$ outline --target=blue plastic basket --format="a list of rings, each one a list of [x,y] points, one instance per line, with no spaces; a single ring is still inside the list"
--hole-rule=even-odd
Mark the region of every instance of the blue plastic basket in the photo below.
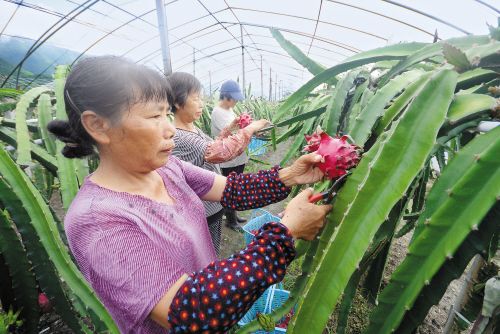
[[[247,245],[254,239],[254,235],[252,232],[260,229],[260,227],[266,223],[271,222],[280,222],[281,220],[280,218],[263,209],[253,209],[250,219],[243,227],[244,232],[244,236],[246,245]]]
[[[243,317],[238,323],[238,325],[242,326],[247,324],[256,318],[257,313],[269,314],[274,310],[279,307],[288,299],[289,295],[289,291],[277,288],[275,285],[273,285],[265,291],[263,295],[255,302],[251,308]],[[276,326],[274,331],[268,332],[263,330],[259,330],[253,333],[259,334],[272,333],[286,333],[286,329],[277,327]]]
[[[263,140],[257,139],[256,137],[252,137],[250,142],[248,146],[248,150],[250,155],[260,156],[266,153],[266,145],[265,147],[266,142]]]

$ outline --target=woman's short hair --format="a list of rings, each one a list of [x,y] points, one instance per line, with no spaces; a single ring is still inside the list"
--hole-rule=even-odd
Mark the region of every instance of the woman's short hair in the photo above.
[[[137,103],[153,101],[167,101],[171,104],[171,90],[165,77],[160,73],[143,65],[137,64],[123,57],[111,56],[101,56],[81,59],[71,70],[67,78],[64,89],[64,98],[68,121],[54,120],[48,124],[48,130],[67,145],[62,150],[63,155],[69,158],[80,158],[93,154],[95,143],[93,139],[86,131],[81,122],[81,115],[83,111],[90,110],[115,122],[119,121],[124,113]]]
[[[171,109],[174,114],[177,110],[176,105],[183,107],[186,103],[188,96],[193,93],[198,93],[202,91],[202,86],[199,80],[191,74],[183,72],[175,72],[170,75],[167,78],[170,87],[172,91],[172,100]]]

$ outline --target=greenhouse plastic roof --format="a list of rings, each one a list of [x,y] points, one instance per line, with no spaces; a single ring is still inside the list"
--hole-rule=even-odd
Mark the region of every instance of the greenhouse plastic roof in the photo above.
[[[194,72],[207,90],[215,91],[224,80],[242,78],[242,54],[241,32],[243,32],[246,84],[251,84],[253,95],[261,95],[261,58],[264,96],[269,94],[269,76],[271,71],[273,89],[278,88],[279,94],[293,91],[310,78],[311,74],[289,56],[272,37],[268,27],[278,28],[286,38],[320,64],[329,67],[359,52],[404,41],[432,42],[436,31],[440,39],[463,36],[467,34],[488,34],[487,24],[496,25],[500,0],[422,0],[418,1],[352,0],[265,1],[219,0],[166,0],[165,5],[173,71]],[[94,55],[112,54],[124,56],[162,71],[163,67],[155,0],[32,0],[28,1],[0,0],[0,36],[21,37],[36,40],[47,31],[65,25],[48,39],[47,43],[72,50],[77,54]]]

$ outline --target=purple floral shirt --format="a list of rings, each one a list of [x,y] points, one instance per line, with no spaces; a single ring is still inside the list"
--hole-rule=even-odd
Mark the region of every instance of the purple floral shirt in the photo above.
[[[65,218],[65,229],[71,250],[83,274],[114,319],[122,333],[168,333],[148,317],[153,308],[182,274],[200,270],[216,259],[205,216],[205,211],[200,198],[210,190],[214,182],[215,174],[170,156],[167,164],[157,171],[161,176],[170,195],[175,201],[174,206],[154,201],[139,195],[113,191],[99,186],[87,178],[71,205]]]

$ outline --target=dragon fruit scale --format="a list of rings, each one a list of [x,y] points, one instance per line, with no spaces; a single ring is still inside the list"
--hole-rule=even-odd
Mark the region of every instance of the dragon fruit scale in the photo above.
[[[243,112],[240,116],[240,118],[238,124],[239,128],[242,129],[249,125],[253,120],[250,114]]]
[[[304,146],[303,152],[315,152],[324,158],[324,162],[318,164],[318,168],[324,173],[327,178],[332,179],[337,178],[345,174],[348,169],[357,165],[360,159],[359,154],[359,147],[358,147],[347,142],[349,136],[336,137],[332,137],[320,129],[311,135],[306,135],[305,137],[308,145]]]

